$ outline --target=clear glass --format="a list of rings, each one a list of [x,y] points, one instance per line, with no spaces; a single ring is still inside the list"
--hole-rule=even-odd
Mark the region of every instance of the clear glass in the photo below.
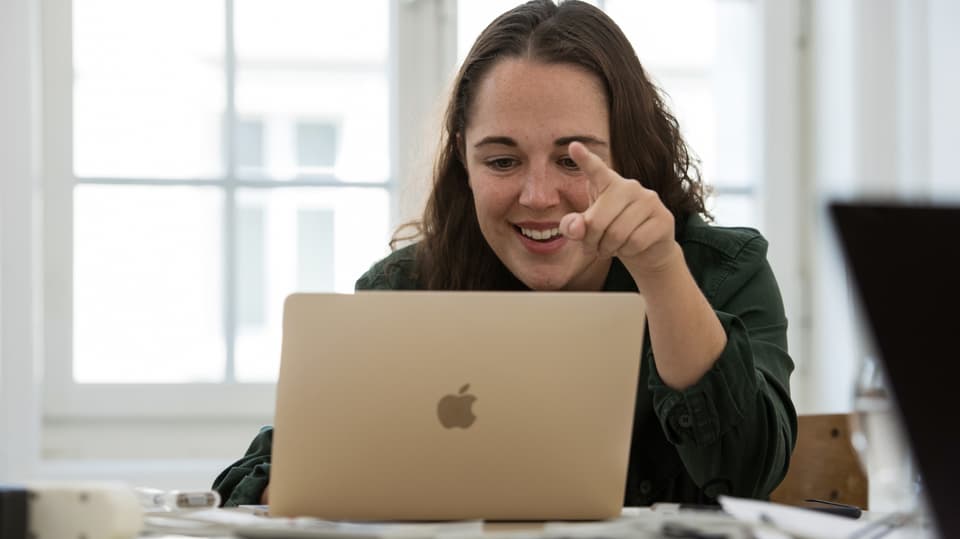
[[[919,484],[907,437],[902,425],[893,397],[888,388],[883,370],[875,358],[867,355],[862,362],[854,393],[854,413],[851,431],[852,443],[868,476],[868,497],[870,510],[882,513],[912,511],[918,509],[919,493]]]
[[[225,351],[222,327],[222,219],[223,197],[220,189],[203,187],[80,185],[74,191],[74,355],[73,359],[74,379],[82,383],[160,383],[219,382],[224,377]]]
[[[278,374],[283,301],[291,292],[352,292],[356,281],[373,263],[388,254],[390,205],[388,191],[377,188],[285,188],[281,189],[242,189],[237,192],[237,305],[236,376],[239,382],[273,382]]]
[[[262,178],[280,180],[325,176],[352,182],[386,182],[389,178],[389,6],[387,0],[370,0],[359,2],[304,0],[235,0],[236,79],[237,139],[245,142],[238,145],[237,172],[241,178]],[[258,136],[250,137],[252,125],[259,126]]]
[[[168,178],[177,179],[218,176],[222,174],[222,129],[226,93],[224,83],[224,3],[220,0],[77,0],[73,2],[74,124],[74,172],[80,177]]]

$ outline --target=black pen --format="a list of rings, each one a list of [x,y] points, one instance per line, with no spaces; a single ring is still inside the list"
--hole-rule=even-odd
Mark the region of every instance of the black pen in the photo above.
[[[806,499],[805,502],[824,504],[824,507],[805,507],[808,509],[824,512],[854,519],[858,519],[862,514],[862,510],[856,506],[817,499]]]

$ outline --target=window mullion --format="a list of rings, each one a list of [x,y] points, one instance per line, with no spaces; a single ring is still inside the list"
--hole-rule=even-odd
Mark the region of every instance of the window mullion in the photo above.
[[[232,383],[236,381],[235,365],[236,311],[236,285],[237,272],[235,266],[236,234],[236,138],[235,134],[236,116],[235,88],[236,76],[236,64],[234,26],[234,0],[225,0],[225,83],[226,97],[223,134],[225,183],[224,187],[223,260],[224,283],[223,288],[223,318],[226,360],[225,362],[224,383]]]

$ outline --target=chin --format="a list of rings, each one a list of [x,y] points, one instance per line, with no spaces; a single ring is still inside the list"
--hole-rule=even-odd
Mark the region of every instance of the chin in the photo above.
[[[527,275],[519,274],[518,277],[524,284],[533,290],[540,291],[556,291],[561,290],[568,284],[568,279],[559,276],[547,275]]]

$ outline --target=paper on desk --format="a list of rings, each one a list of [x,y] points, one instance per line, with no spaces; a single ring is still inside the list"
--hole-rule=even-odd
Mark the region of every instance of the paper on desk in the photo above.
[[[145,518],[145,530],[151,532],[200,536],[234,534],[241,537],[257,538],[262,537],[278,538],[357,539],[433,538],[449,533],[482,533],[482,521],[471,521],[432,523],[371,523],[330,521],[312,518],[269,518],[234,509],[211,509],[191,512],[150,514]]]
[[[753,537],[750,532],[752,527],[723,513],[696,511],[670,514],[645,508],[627,507],[619,518],[601,521],[551,521],[540,524],[532,523],[523,523],[516,529],[511,530],[511,524],[489,523],[482,534],[441,534],[440,539],[655,539],[667,537],[723,537],[727,539],[747,539]]]
[[[852,537],[873,537],[872,533],[863,534],[871,530],[879,532],[876,520],[864,519],[852,519],[796,507],[756,500],[722,496],[718,499],[725,512],[742,521],[750,523],[761,529],[773,529],[785,532],[791,536],[806,539],[848,539]],[[888,539],[911,536],[918,530],[902,527],[882,536]]]
[[[481,520],[431,523],[376,523],[331,521],[312,518],[261,518],[261,522],[254,526],[243,526],[233,531],[238,537],[254,539],[427,539],[443,537],[448,534],[458,534],[463,533],[482,534],[483,524]]]
[[[638,510],[625,510],[619,519],[601,522],[569,523],[549,523],[544,527],[548,537],[594,538],[599,537],[632,539],[646,537],[680,536],[685,537],[698,537],[702,534],[720,535],[730,539],[750,538],[749,526],[721,512],[691,511],[668,513],[645,508]]]
[[[230,534],[238,527],[255,524],[263,518],[249,513],[228,509],[209,509],[185,512],[149,512],[144,515],[144,531],[172,534],[193,535],[200,536]]]

